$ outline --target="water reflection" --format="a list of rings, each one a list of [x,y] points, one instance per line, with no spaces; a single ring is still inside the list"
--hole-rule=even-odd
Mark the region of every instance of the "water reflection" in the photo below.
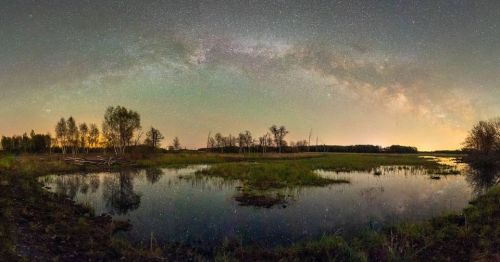
[[[94,207],[96,214],[109,213],[120,219],[130,219],[133,225],[130,237],[133,241],[148,242],[152,232],[158,242],[176,241],[217,245],[226,238],[238,238],[244,243],[258,244],[264,246],[287,244],[310,238],[316,238],[326,233],[338,233],[349,235],[367,228],[379,228],[386,224],[427,219],[434,216],[460,210],[465,207],[475,194],[498,182],[498,173],[481,171],[477,173],[465,169],[462,174],[441,176],[440,180],[431,180],[425,169],[399,166],[382,167],[366,172],[335,172],[317,171],[320,175],[335,178],[345,178],[351,180],[351,184],[336,184],[323,187],[299,187],[260,192],[263,196],[271,196],[278,200],[271,208],[249,206],[241,196],[245,193],[240,182],[199,175],[195,175],[195,171],[208,166],[194,166],[181,169],[151,169],[110,173],[80,174],[45,177],[41,180],[55,192],[65,194],[79,202],[85,202]],[[268,207],[267,199],[259,199],[264,207]]]
[[[146,174],[146,179],[152,184],[154,184],[159,181],[159,180],[163,174],[162,170],[158,168],[149,168],[145,170]]]
[[[77,193],[86,194],[90,191],[95,194],[100,185],[99,178],[97,174],[89,174],[87,175],[72,175],[66,176],[48,177],[44,178],[44,182],[47,183],[52,184],[52,186],[55,186],[55,190],[56,193],[65,195],[71,198],[76,198]]]
[[[470,183],[474,190],[476,195],[479,195],[484,193],[491,187],[500,183],[500,168],[495,166],[481,166],[476,168],[469,167],[466,172],[467,180]]]
[[[134,189],[133,178],[140,172],[136,171],[127,170],[118,172],[118,175],[112,176],[108,176],[104,177],[103,184],[103,192],[102,196],[111,214],[115,214],[122,215],[139,207],[141,200],[141,195],[135,192]]]

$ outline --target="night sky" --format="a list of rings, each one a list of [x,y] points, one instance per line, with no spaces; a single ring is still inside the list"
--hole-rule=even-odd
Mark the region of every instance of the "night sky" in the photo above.
[[[1,0],[0,8],[0,135],[20,134],[25,131],[52,132],[58,118],[73,115],[77,121],[95,122],[100,126],[105,109],[110,105],[123,105],[141,113],[143,127],[155,126],[160,129],[169,141],[176,135],[188,147],[204,146],[208,132],[236,133],[248,129],[256,136],[263,134],[271,124],[285,125],[290,131],[289,140],[307,139],[310,129],[325,144],[398,144],[413,145],[425,150],[459,148],[467,132],[476,121],[500,115],[500,1],[436,1],[186,1],[106,1],[102,0],[70,1],[47,0],[43,1]]]

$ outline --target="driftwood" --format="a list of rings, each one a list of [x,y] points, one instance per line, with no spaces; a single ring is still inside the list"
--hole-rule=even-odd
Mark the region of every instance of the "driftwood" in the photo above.
[[[81,166],[91,165],[100,166],[111,166],[111,165],[124,163],[126,162],[125,160],[113,157],[107,157],[107,158],[100,156],[98,156],[94,159],[90,159],[74,157],[66,157],[64,160],[65,162],[70,163]]]

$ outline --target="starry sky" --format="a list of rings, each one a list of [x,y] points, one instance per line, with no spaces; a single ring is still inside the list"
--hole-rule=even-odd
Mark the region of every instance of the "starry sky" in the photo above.
[[[2,0],[0,7],[0,135],[18,134],[33,129],[38,132],[52,132],[58,118],[72,115],[79,121],[101,123],[105,109],[110,105],[122,105],[138,111],[146,128],[152,125],[160,129],[168,141],[178,135],[182,144],[192,148],[205,145],[208,132],[236,133],[248,129],[256,136],[263,134],[271,124],[285,125],[290,131],[289,140],[307,139],[312,128],[312,138],[318,137],[320,144],[402,144],[416,146],[423,150],[459,148],[467,132],[476,121],[500,115],[500,1],[425,0],[373,1],[281,1],[210,1],[84,0],[80,1],[40,0]]]

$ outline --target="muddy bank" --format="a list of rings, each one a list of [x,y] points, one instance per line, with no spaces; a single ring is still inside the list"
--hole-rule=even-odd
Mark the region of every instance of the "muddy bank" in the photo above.
[[[129,224],[125,222],[115,222],[107,215],[94,216],[93,211],[86,207],[75,203],[66,197],[47,192],[33,178],[19,175],[11,175],[1,174],[0,193],[0,199],[2,206],[0,217],[0,256],[8,261],[47,261],[56,259],[60,261],[96,261],[119,260],[125,256],[121,250],[117,250],[113,245],[113,233],[118,230],[129,228]],[[127,255],[132,257],[136,255]]]

